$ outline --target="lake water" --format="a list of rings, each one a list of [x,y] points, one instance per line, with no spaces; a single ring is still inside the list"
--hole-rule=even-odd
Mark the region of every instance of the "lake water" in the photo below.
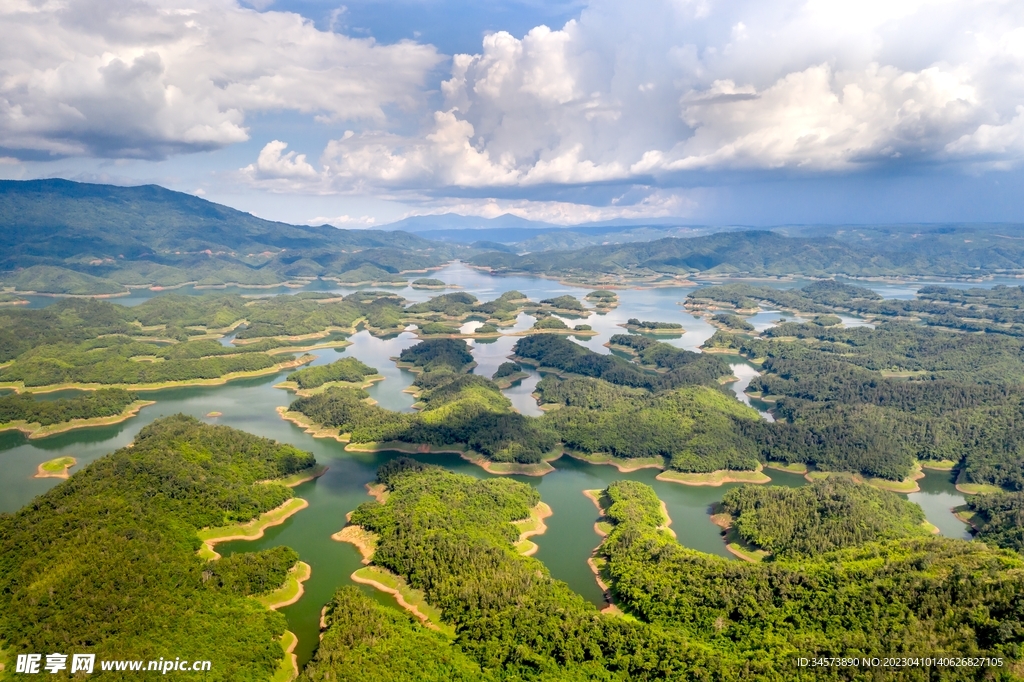
[[[157,418],[181,412],[291,444],[311,452],[331,469],[322,477],[295,489],[311,505],[256,541],[219,544],[221,554],[262,549],[284,544],[294,547],[313,570],[302,600],[281,610],[299,639],[297,651],[301,665],[310,658],[318,641],[319,611],[339,586],[349,584],[349,575],[361,565],[357,549],[329,538],[345,524],[345,514],[369,499],[364,486],[374,478],[377,466],[398,453],[349,454],[339,442],[314,439],[278,416],[275,408],[289,404],[294,396],[273,386],[284,379],[286,371],[276,376],[236,381],[217,387],[167,389],[144,394],[157,402],[123,424],[69,432],[31,442],[17,432],[0,432],[0,512],[14,512],[60,481],[32,478],[39,463],[67,454],[79,460],[75,470],[132,441],[140,429]],[[582,491],[605,487],[616,479],[629,478],[651,484],[665,502],[680,542],[688,547],[729,558],[718,529],[709,521],[709,507],[735,485],[693,487],[654,480],[658,471],[649,469],[621,475],[614,467],[592,465],[565,457],[553,463],[556,471],[541,478],[516,477],[535,487],[554,512],[545,535],[533,538],[540,548],[536,556],[554,575],[597,605],[603,598],[586,561],[601,539],[592,530],[598,513]],[[681,323],[687,332],[678,338],[656,337],[678,347],[695,351],[715,329],[679,306],[691,289],[679,287],[648,290],[619,290],[620,306],[604,315],[594,314],[584,321],[599,334],[575,340],[597,352],[610,353],[605,344],[629,317]],[[395,410],[412,411],[413,397],[404,391],[415,377],[390,360],[418,340],[408,331],[384,340],[363,332],[353,335],[347,348],[314,351],[320,365],[351,355],[377,369],[387,378],[367,390],[382,406]],[[581,297],[591,289],[567,286],[551,280],[522,277],[494,277],[455,263],[433,275],[487,301],[516,288],[535,300],[566,294]],[[946,536],[967,537],[966,528],[950,511],[964,501],[944,472],[929,472],[920,483],[922,491],[908,496]],[[510,354],[517,337],[508,337],[470,342],[478,373],[489,377]],[[532,395],[540,375],[531,371],[529,377],[504,391],[518,411],[530,415],[541,414]],[[739,381],[730,385],[740,399],[766,414],[767,405],[741,393],[756,373],[754,366],[738,358],[729,360]],[[415,458],[480,477],[489,476],[483,470],[453,455],[420,455]],[[775,484],[794,486],[806,483],[799,475],[768,471]],[[411,300],[424,301],[439,292],[400,288],[388,288]],[[778,311],[765,311],[757,317],[757,326],[768,326],[780,317]],[[154,294],[146,292],[112,301],[129,305],[139,303]],[[905,296],[905,288],[879,285],[882,295]],[[522,314],[512,330],[529,329],[534,319]],[[393,598],[360,586],[382,603],[395,606]],[[328,287],[322,281],[316,287],[346,294],[354,289]],[[33,307],[53,303],[53,298],[33,297]],[[215,410],[221,417],[205,417]]]

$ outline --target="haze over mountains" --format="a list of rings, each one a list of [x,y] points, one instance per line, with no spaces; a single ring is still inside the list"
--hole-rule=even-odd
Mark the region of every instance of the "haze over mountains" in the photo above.
[[[1024,226],[1013,224],[892,225],[873,226],[780,226],[769,231],[730,226],[691,226],[660,222],[613,221],[609,223],[561,227],[505,215],[492,220],[454,215],[411,217],[382,229],[352,230],[271,222],[194,196],[154,186],[125,187],[77,183],[64,180],[0,181],[0,281],[8,291],[90,295],[118,294],[130,287],[171,287],[192,283],[202,286],[303,284],[321,277],[345,284],[404,284],[408,278],[456,259],[501,273],[524,273],[603,283],[627,283],[695,275],[747,277],[752,276],[948,277],[967,278],[1024,273]]]

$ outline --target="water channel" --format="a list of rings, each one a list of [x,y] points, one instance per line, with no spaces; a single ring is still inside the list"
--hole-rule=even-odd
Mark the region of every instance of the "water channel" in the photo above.
[[[365,490],[379,464],[398,453],[351,454],[333,440],[314,439],[278,416],[275,408],[291,403],[292,394],[274,387],[285,375],[235,381],[219,387],[165,389],[145,394],[157,402],[123,424],[74,431],[31,442],[18,432],[0,432],[0,512],[14,512],[60,481],[32,478],[40,462],[67,455],[77,458],[77,470],[105,454],[130,443],[141,428],[156,419],[179,412],[288,443],[314,453],[319,461],[331,467],[323,477],[295,488],[298,496],[308,500],[310,506],[253,542],[238,541],[217,546],[221,554],[262,549],[283,544],[293,547],[313,569],[301,601],[282,610],[299,641],[297,652],[301,665],[311,657],[317,642],[320,608],[361,564],[355,547],[329,539],[345,525],[345,514],[369,499]],[[680,542],[688,547],[730,558],[717,528],[708,520],[709,507],[733,486],[693,487],[654,480],[657,471],[650,469],[624,474],[609,466],[592,465],[565,457],[554,462],[555,471],[541,478],[516,477],[535,487],[554,512],[545,535],[533,538],[540,547],[536,557],[548,567],[552,575],[598,605],[603,597],[585,561],[600,541],[592,529],[598,513],[581,491],[605,487],[612,481],[626,477],[651,484],[666,504]],[[679,304],[691,289],[678,287],[647,290],[619,290],[620,306],[604,315],[591,315],[586,321],[599,335],[574,339],[597,352],[609,353],[605,343],[629,317],[682,323],[687,333],[663,341],[694,351],[715,331],[708,323],[687,313]],[[375,338],[364,331],[352,336],[346,348],[315,351],[318,365],[349,355],[377,368],[386,378],[368,390],[383,407],[410,412],[413,399],[405,390],[415,376],[396,367],[391,359],[418,340],[408,331],[388,339]],[[494,277],[454,264],[433,275],[487,301],[514,288],[537,300],[567,293],[580,297],[590,291],[539,278]],[[920,481],[921,491],[908,496],[946,536],[969,537],[964,526],[950,511],[963,501],[946,472],[930,472]],[[470,342],[480,375],[490,376],[510,353],[517,337],[506,336],[495,340]],[[530,415],[541,414],[531,394],[540,376],[533,371],[528,378],[504,391],[518,411]],[[740,360],[732,367],[739,380],[731,385],[738,397],[766,415],[768,406],[741,393],[756,373],[754,366]],[[420,455],[416,458],[476,476],[489,476],[483,470],[453,455]],[[806,483],[802,476],[769,470],[773,484],[795,486]],[[391,288],[409,300],[425,300],[438,292]],[[764,311],[756,322],[766,325],[780,317],[778,311]],[[125,304],[139,304],[152,293],[112,300]],[[389,596],[364,588],[383,604],[396,605]],[[534,320],[524,314],[513,329],[527,329]],[[55,299],[33,298],[32,306],[41,306]],[[347,294],[353,289],[329,289]],[[892,291],[880,286],[883,296]],[[216,410],[220,417],[206,417]]]

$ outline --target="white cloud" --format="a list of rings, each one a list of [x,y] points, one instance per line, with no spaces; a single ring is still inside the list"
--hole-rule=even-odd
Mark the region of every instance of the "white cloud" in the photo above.
[[[594,206],[570,202],[553,201],[484,199],[474,200],[457,199],[440,201],[402,215],[399,219],[417,215],[435,215],[452,213],[487,218],[493,218],[506,214],[514,215],[522,218],[562,225],[567,225],[616,219],[645,218],[685,216],[693,211],[698,203],[693,197],[677,192],[666,192],[654,191],[639,202],[627,205],[620,205],[614,202],[610,205]]]
[[[314,179],[319,177],[317,171],[307,162],[305,154],[298,154],[294,151],[282,154],[287,147],[287,143],[277,140],[273,140],[265,145],[261,151],[255,164],[251,164],[242,171],[257,179]]]
[[[520,191],[526,196],[537,186],[647,183],[653,176],[661,185],[692,184],[702,171],[788,169],[799,172],[839,172],[907,163],[987,163],[992,167],[1014,167],[1024,153],[1024,17],[1016,3],[994,0],[797,0],[714,3],[685,0],[645,0],[634,3],[594,0],[578,19],[557,30],[539,26],[520,39],[502,31],[485,37],[479,54],[453,56],[450,77],[440,85],[446,108],[436,112],[431,126],[417,135],[397,135],[386,130],[367,130],[330,143],[321,158],[326,174],[316,182],[335,191],[444,192],[450,187]]]
[[[248,139],[245,117],[248,112],[291,110],[319,116],[326,120],[359,119],[384,124],[386,107],[413,107],[421,101],[426,76],[441,60],[434,47],[405,42],[387,46],[316,29],[312,23],[293,13],[252,11],[229,0],[158,1],[154,0],[70,0],[61,3],[36,0],[0,3],[0,148],[10,155],[29,156],[34,154],[156,158],[175,153],[213,149]]]

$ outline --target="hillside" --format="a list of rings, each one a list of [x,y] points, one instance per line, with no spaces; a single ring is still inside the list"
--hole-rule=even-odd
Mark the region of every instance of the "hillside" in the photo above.
[[[827,276],[838,274],[858,277],[913,276],[971,277],[1024,271],[1024,241],[1006,236],[1019,234],[1019,226],[955,228],[953,232],[937,230],[922,239],[894,231],[884,238],[873,232],[867,239],[827,230],[791,237],[769,231],[744,231],[721,233],[684,239],[671,237],[648,242],[594,246],[572,251],[550,251],[517,255],[505,252],[484,253],[471,259],[471,264],[502,273],[524,273],[564,277],[581,280],[691,275],[782,276],[788,275]]]
[[[251,285],[272,285],[297,278],[336,277],[349,281],[345,274],[361,269],[388,275],[440,265],[461,252],[461,247],[437,244],[401,231],[343,230],[328,226],[301,226],[269,221],[190,195],[155,186],[123,187],[78,183],[64,180],[0,181],[0,278],[7,287],[44,293],[109,294],[123,291],[125,286],[173,286],[189,282],[212,286],[233,282]]]

